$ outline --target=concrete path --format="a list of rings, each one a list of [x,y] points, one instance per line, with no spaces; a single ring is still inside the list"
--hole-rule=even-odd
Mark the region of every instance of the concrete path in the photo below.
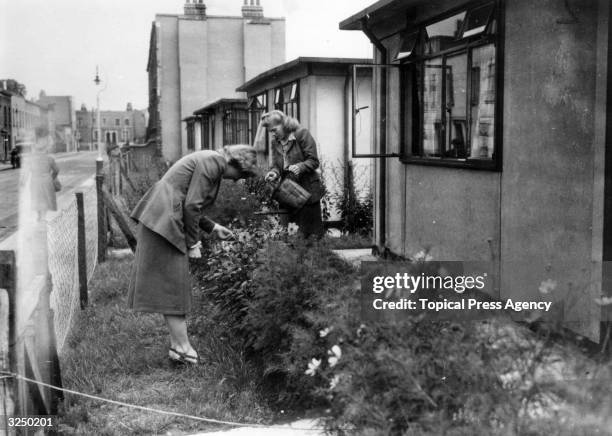
[[[325,434],[316,420],[304,419],[293,423],[272,428],[243,427],[230,430],[195,434],[190,436],[324,436]]]
[[[372,248],[367,248],[365,249],[351,249],[333,250],[334,253],[341,258],[356,267],[359,267],[362,261],[374,261],[381,260],[372,254]]]

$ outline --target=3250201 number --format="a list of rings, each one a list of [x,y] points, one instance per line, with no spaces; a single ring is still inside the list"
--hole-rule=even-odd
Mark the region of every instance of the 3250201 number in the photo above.
[[[55,426],[55,416],[27,416],[25,417],[9,417],[7,421],[9,427],[16,427],[39,428],[47,428]]]

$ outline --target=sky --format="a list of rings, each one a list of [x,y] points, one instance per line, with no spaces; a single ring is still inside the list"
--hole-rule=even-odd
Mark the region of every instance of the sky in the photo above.
[[[151,25],[156,13],[183,13],[183,0],[0,0],[0,79],[12,78],[26,85],[29,99],[36,99],[41,88],[49,95],[72,95],[78,108],[83,103],[89,108],[95,105],[97,91],[93,81],[97,64],[107,88],[101,93],[101,108],[105,110],[123,110],[130,101],[135,108],[144,109],[148,103],[148,87],[146,66]],[[266,16],[287,18],[286,51],[287,61],[302,56],[371,57],[372,47],[366,37],[359,31],[339,31],[339,22],[375,2],[374,0],[260,0]],[[205,0],[208,15],[239,15],[243,0]]]

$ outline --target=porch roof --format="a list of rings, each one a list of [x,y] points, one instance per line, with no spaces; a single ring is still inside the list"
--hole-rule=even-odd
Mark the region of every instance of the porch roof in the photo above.
[[[427,2],[423,0],[380,0],[359,12],[340,22],[339,27],[342,30],[363,30],[362,22],[365,18],[373,25],[395,17],[399,14],[403,13],[410,7],[416,6]]]
[[[222,98],[211,103],[193,112],[194,115],[201,115],[214,110],[219,107],[228,106],[247,106],[248,100],[244,98]]]
[[[262,73],[251,79],[235,90],[238,92],[246,92],[253,87],[269,79],[281,76],[286,72],[300,67],[306,65],[320,65],[337,66],[372,63],[372,59],[364,58],[337,58],[315,57],[298,57],[298,58],[273,68]]]

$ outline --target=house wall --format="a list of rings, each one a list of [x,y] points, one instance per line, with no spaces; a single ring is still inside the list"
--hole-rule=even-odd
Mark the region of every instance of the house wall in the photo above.
[[[209,92],[208,76],[209,58],[210,60],[208,47],[211,42],[208,39],[209,22],[204,20],[184,18],[178,20],[178,58],[180,74],[180,119],[190,115],[201,106],[202,102],[207,101]],[[181,129],[182,135],[179,142],[181,156],[187,153],[187,144],[186,129]]]
[[[159,36],[159,53],[160,57],[159,76],[160,90],[159,109],[161,128],[162,152],[165,158],[171,161],[178,160],[181,156],[181,120],[179,54],[178,35],[178,18],[174,16],[157,16]]]
[[[162,151],[165,158],[171,161],[178,160],[187,150],[186,130],[181,122],[199,108],[222,98],[244,98],[244,93],[235,92],[236,88],[255,75],[285,61],[285,19],[273,19],[253,20],[239,16],[208,16],[204,18],[181,15],[156,15],[157,47],[159,51],[160,114]],[[150,76],[156,73],[151,69]]]
[[[597,0],[582,0],[579,7],[573,7],[577,22],[569,15],[563,1],[555,0],[530,1],[516,0],[508,5],[506,12],[504,115],[504,158],[501,242],[503,296],[528,296],[542,280],[551,277],[559,283],[558,294],[569,293],[567,301],[569,320],[575,330],[586,332],[596,339],[599,324],[598,307],[592,302],[602,291],[591,286],[592,233],[594,197],[594,121],[596,89]],[[513,274],[515,262],[521,264],[521,274]]]
[[[599,310],[592,300],[601,293],[600,278],[593,275],[593,261],[598,255],[593,251],[594,193],[593,187],[596,164],[594,160],[594,121],[596,90],[597,0],[588,0],[572,7],[576,23],[562,0],[514,0],[506,2],[503,67],[503,167],[501,172],[405,164],[394,158],[377,160],[377,172],[383,164],[387,167],[387,204],[384,212],[386,219],[386,244],[393,252],[410,256],[423,249],[429,250],[435,259],[492,262],[490,274],[494,294],[500,297],[524,300],[537,296],[539,284],[547,278],[558,282],[556,298],[565,300],[567,325],[574,330],[598,340]],[[388,152],[400,152],[400,127],[399,74],[393,70],[388,76]],[[385,39],[384,43],[392,60],[399,50],[400,38],[396,35]],[[444,3],[436,12],[425,10],[420,18],[443,12],[458,2]],[[389,27],[374,30],[383,35]]]

